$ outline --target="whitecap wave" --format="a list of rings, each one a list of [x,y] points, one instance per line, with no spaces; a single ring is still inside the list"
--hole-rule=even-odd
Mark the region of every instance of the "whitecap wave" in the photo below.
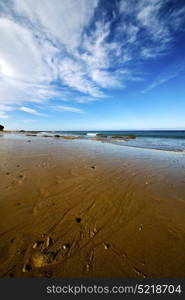
[[[89,136],[93,137],[91,136],[96,136],[98,134],[96,133],[88,133],[85,135]]]
[[[46,132],[41,132],[37,133],[37,136],[51,136],[52,138],[53,134],[52,133]]]

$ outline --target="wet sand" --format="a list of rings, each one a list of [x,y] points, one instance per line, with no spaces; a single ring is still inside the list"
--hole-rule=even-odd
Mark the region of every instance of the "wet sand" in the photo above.
[[[136,277],[140,278],[151,277],[185,277],[185,154],[129,148],[93,141],[57,139],[21,135],[13,138],[4,136],[0,138],[0,277]]]

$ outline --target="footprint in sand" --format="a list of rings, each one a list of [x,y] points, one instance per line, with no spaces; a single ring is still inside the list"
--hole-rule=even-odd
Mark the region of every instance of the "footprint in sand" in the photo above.
[[[34,268],[40,268],[48,265],[50,262],[49,256],[45,254],[43,254],[39,252],[36,252],[32,255],[31,262]]]
[[[23,183],[26,178],[25,174],[19,174],[18,177],[18,179],[12,181],[10,186],[6,187],[8,188],[11,188],[13,186],[19,185]],[[7,175],[10,175],[9,171]]]
[[[49,245],[50,246],[51,246],[53,242],[52,238],[50,236],[46,236],[44,239],[40,239],[33,243],[32,247],[28,247],[26,253],[25,252],[24,263],[22,268],[22,272],[30,272],[32,269],[37,268],[41,268],[50,264],[54,263],[55,253],[53,252],[48,252]]]
[[[46,254],[42,254],[42,253],[38,251],[34,251],[31,256],[30,259],[28,259],[27,263],[24,264],[22,268],[22,272],[29,272],[33,269],[36,268],[40,268],[48,265],[49,263],[49,258]]]
[[[18,184],[22,184],[26,177],[25,174],[19,174],[18,178],[19,178],[17,181]]]
[[[38,198],[37,198],[33,207],[33,214],[37,214],[40,209],[42,209],[43,205],[43,201],[49,196],[49,193],[43,188],[39,188],[38,193]]]

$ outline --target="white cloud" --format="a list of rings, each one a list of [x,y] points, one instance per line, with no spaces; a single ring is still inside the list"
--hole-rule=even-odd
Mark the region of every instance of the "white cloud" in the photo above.
[[[1,104],[0,105],[0,113],[2,111],[6,112],[14,110],[14,107]]]
[[[75,107],[67,106],[63,106],[59,105],[61,106],[54,106],[53,109],[58,111],[65,112],[82,113],[85,112],[81,109]]]
[[[109,72],[97,69],[93,70],[92,69],[91,74],[92,80],[102,87],[106,88],[109,87],[121,87],[121,82],[120,84],[119,78],[116,78],[116,74],[110,74]],[[123,83],[122,86],[123,88]]]
[[[81,97],[76,97],[75,100],[76,102],[81,103],[90,103],[95,101],[99,101],[100,99],[101,98],[97,98],[85,96],[79,96]]]
[[[29,108],[29,103],[46,104],[52,100],[73,101],[84,103],[94,101],[108,96],[107,92],[109,88],[125,88],[127,80],[138,80],[138,76],[133,73],[133,66],[136,60],[154,58],[165,53],[167,45],[173,40],[171,34],[181,27],[184,18],[185,8],[168,11],[166,18],[161,18],[161,11],[169,0],[160,1],[156,0],[121,0],[119,6],[119,12],[114,12],[113,19],[107,18],[106,11],[99,10],[99,18],[95,13],[100,0],[69,0],[65,1],[59,0],[10,0],[0,0],[0,34],[1,38],[0,59],[0,104],[6,106],[20,106]],[[2,116],[7,116],[8,112],[4,109],[0,111]],[[111,26],[118,16],[119,20],[118,25]],[[140,34],[144,31],[144,37]]]
[[[102,93],[100,91],[98,87],[97,87],[91,82],[87,79],[86,78],[86,73],[83,69],[83,65],[79,64],[81,63],[69,58],[66,58],[60,63],[59,68],[59,73],[60,77],[66,85],[72,88],[74,88],[83,93],[86,93],[96,97],[101,97]]]
[[[32,102],[37,103],[44,103],[52,98],[61,100],[66,97],[66,88],[59,89],[55,84],[50,84],[59,79],[61,83],[67,87],[71,87],[83,93],[87,93],[97,96],[101,95],[99,89],[89,81],[85,77],[79,70],[69,69],[66,74],[65,63],[69,54],[76,50],[80,43],[83,31],[90,21],[98,2],[99,1],[95,0],[88,2],[85,0],[70,0],[63,2],[59,0],[49,1],[51,0],[39,0],[34,2],[29,0],[21,1],[14,0],[7,2],[5,0],[0,3],[1,8],[0,19],[0,34],[1,38],[0,61],[0,103],[5,105],[10,104],[20,104]],[[65,68],[61,71],[61,65]]]
[[[14,108],[14,107],[6,105],[0,104],[0,119],[3,118],[3,119],[8,118],[8,117],[7,113],[15,109]]]
[[[179,8],[177,5],[174,10],[173,8],[170,9],[166,6],[171,2],[168,0],[141,0],[137,2],[134,0],[121,0],[119,7],[120,12],[124,19],[126,15],[126,17],[131,17],[131,22],[125,26],[122,30],[123,32],[130,31],[130,41],[136,42],[137,52],[140,48],[140,56],[147,59],[150,59],[166,53],[166,49],[173,40],[175,31],[180,29],[184,21],[185,7]],[[148,45],[143,48],[143,43],[145,43]],[[126,38],[127,42],[129,42],[129,37]],[[136,49],[134,46],[134,52]],[[126,30],[127,26],[129,28]]]
[[[31,114],[38,116],[45,116],[45,115],[39,112],[34,109],[27,107],[23,106],[19,108],[21,109],[20,110],[25,112]]]
[[[69,0],[65,1],[57,0],[35,0],[33,6],[33,0],[28,0],[24,1],[14,0],[15,10],[19,15],[27,17],[33,25],[39,28],[42,27],[44,31],[49,38],[53,36],[61,43],[66,46],[67,50],[74,50],[79,46],[84,28],[88,25],[93,15],[94,11],[98,4],[98,0],[93,0],[89,1],[83,0]]]

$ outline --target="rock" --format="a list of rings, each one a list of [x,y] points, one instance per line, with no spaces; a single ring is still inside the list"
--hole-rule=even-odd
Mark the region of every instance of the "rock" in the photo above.
[[[56,138],[60,138],[61,136],[57,134],[53,136]]]
[[[31,266],[29,264],[26,264],[24,267],[23,265],[22,272],[29,272],[31,270]]]
[[[81,222],[81,218],[76,218],[76,222],[79,223]]]
[[[142,223],[139,228],[139,231],[142,231],[143,227]]]
[[[46,248],[50,246],[52,243],[52,238],[51,237],[47,237],[46,239],[46,243],[45,244]]]
[[[3,131],[4,130],[4,126],[2,125],[0,125],[0,131]]]
[[[128,138],[131,139],[136,139],[136,136],[134,135],[129,135]]]
[[[43,244],[44,244],[44,241],[41,241],[40,240],[36,241],[33,245],[33,249],[37,248],[38,247]]]
[[[108,136],[109,135],[102,134],[98,134],[95,136],[102,138],[107,138]]]
[[[33,249],[37,248],[38,245],[36,241],[33,245]]]
[[[110,246],[109,244],[105,243],[103,245],[105,250],[108,250]]]
[[[69,140],[79,139],[81,137],[77,136],[60,136],[64,139]]]
[[[95,226],[93,230],[93,231],[90,232],[90,238],[93,238],[97,232],[97,230]]]
[[[48,260],[47,256],[42,254],[43,253],[35,252],[32,257],[32,262],[34,267],[36,268],[40,268],[46,266],[48,264]]]
[[[69,248],[70,247],[70,243],[65,243],[67,244],[62,245],[62,248],[65,250]]]

